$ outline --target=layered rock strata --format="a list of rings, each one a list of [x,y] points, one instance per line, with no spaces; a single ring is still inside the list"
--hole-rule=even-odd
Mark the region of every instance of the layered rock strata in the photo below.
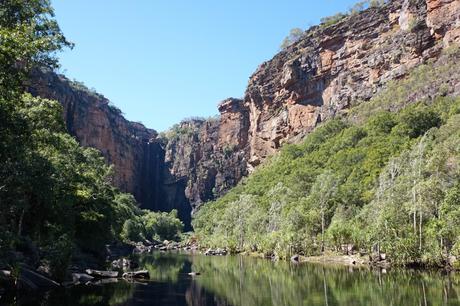
[[[346,111],[352,103],[364,103],[381,90],[389,81],[404,78],[413,68],[429,61],[436,61],[443,51],[460,43],[460,0],[394,0],[380,7],[375,7],[347,17],[330,26],[315,26],[306,31],[302,38],[261,65],[251,77],[243,99],[228,99],[219,104],[220,117],[206,120],[198,119],[184,121],[162,135],[137,123],[127,121],[105,98],[53,73],[40,73],[35,75],[31,93],[58,100],[62,103],[68,130],[84,145],[97,148],[115,168],[115,184],[124,191],[133,193],[145,208],[160,210],[178,209],[183,220],[188,223],[190,219],[190,212],[204,202],[221,195],[234,186],[266,158],[277,151],[285,143],[299,141],[321,122]],[[460,85],[448,83],[451,88]]]

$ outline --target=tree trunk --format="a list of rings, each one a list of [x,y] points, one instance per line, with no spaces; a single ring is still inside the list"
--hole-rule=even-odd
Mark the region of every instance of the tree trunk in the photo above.
[[[325,225],[324,210],[322,207],[321,212],[321,232],[322,230],[321,235],[321,252],[324,252],[324,235]]]
[[[18,236],[20,237],[22,234],[23,223],[25,212],[25,208],[23,208],[20,216],[18,227]]]
[[[329,305],[328,300],[327,288],[326,277],[324,267],[323,268],[323,285],[324,291],[325,305],[327,306]]]
[[[421,253],[422,249],[422,226],[423,218],[422,214],[423,214],[421,210],[419,213],[419,250]]]
[[[413,223],[414,235],[418,234],[417,233],[417,221],[416,219],[417,209],[416,202],[417,204],[416,198],[417,200],[415,186],[416,186],[416,182],[414,179],[413,184],[412,194],[413,208]]]

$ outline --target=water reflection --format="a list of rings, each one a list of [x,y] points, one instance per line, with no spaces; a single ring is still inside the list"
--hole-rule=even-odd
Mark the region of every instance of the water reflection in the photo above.
[[[201,257],[194,257],[193,262],[193,269],[204,271],[211,277],[197,279],[198,284],[214,294],[223,297],[230,303],[234,305],[460,305],[459,290],[459,284],[460,278],[458,274],[443,275],[439,272],[392,271],[386,274],[379,271],[370,271],[366,268],[356,269],[316,265],[311,264],[298,266],[283,262],[273,263],[241,257],[221,257],[211,260]]]
[[[48,306],[67,305],[128,305],[132,306],[149,305],[190,305],[194,306],[259,305],[401,305],[460,305],[459,288],[460,277],[456,274],[444,275],[439,272],[391,271],[385,274],[379,271],[370,271],[366,269],[351,269],[344,267],[327,267],[319,265],[294,265],[284,262],[275,263],[264,260],[237,256],[218,257],[192,256],[181,254],[157,253],[139,258],[141,267],[148,269],[152,278],[151,282],[141,283],[128,283],[124,281],[100,286],[80,286],[65,290],[56,290],[39,297],[23,296],[2,301],[0,305],[44,305]],[[199,271],[202,275],[195,277],[187,276],[189,271]]]

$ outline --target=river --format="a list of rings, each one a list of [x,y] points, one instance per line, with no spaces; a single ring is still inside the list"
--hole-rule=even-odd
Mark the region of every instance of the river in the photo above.
[[[384,271],[365,268],[352,268],[341,266],[324,266],[320,264],[304,264],[298,265],[285,262],[272,262],[268,260],[239,256],[213,257],[175,253],[158,253],[139,258],[140,266],[149,270],[151,278],[149,282],[130,283],[121,280],[115,283],[95,285],[81,285],[66,289],[60,289],[36,296],[30,294],[4,300],[0,300],[0,305],[34,305],[52,306],[75,305],[127,305],[131,306],[152,305],[235,305],[253,306],[284,305],[344,305],[348,306],[373,305],[460,305],[460,274],[447,274],[437,271],[424,271],[396,270]],[[201,273],[193,277],[187,274],[192,271]]]

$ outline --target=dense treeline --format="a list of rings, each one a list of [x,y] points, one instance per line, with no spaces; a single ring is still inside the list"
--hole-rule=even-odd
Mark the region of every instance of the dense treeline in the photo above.
[[[58,64],[55,52],[73,45],[64,38],[55,20],[48,0],[4,0],[0,6],[0,211],[0,265],[14,265],[19,261],[26,261],[30,264],[46,266],[54,277],[63,278],[73,255],[81,251],[98,256],[102,255],[106,244],[116,240],[165,238],[174,239],[183,226],[174,213],[165,214],[142,211],[137,206],[133,196],[122,193],[112,186],[112,167],[106,165],[102,156],[94,149],[81,147],[74,138],[67,134],[62,117],[62,107],[58,102],[34,97],[24,92],[24,84],[31,69],[54,69]],[[134,236],[132,223],[138,232]]]
[[[199,238],[204,245],[226,247],[236,251],[256,251],[284,257],[294,253],[309,255],[321,254],[324,250],[339,250],[345,244],[353,244],[357,249],[367,252],[380,250],[387,253],[393,262],[399,264],[418,263],[440,265],[451,255],[460,255],[460,186],[459,182],[460,142],[460,99],[443,97],[407,104],[405,98],[423,87],[438,82],[441,78],[430,80],[432,75],[448,72],[457,60],[459,52],[452,49],[448,51],[449,63],[442,67],[422,66],[405,80],[390,84],[389,89],[364,106],[353,109],[348,116],[331,120],[321,125],[300,144],[288,145],[222,198],[204,205],[195,216],[193,224]]]

